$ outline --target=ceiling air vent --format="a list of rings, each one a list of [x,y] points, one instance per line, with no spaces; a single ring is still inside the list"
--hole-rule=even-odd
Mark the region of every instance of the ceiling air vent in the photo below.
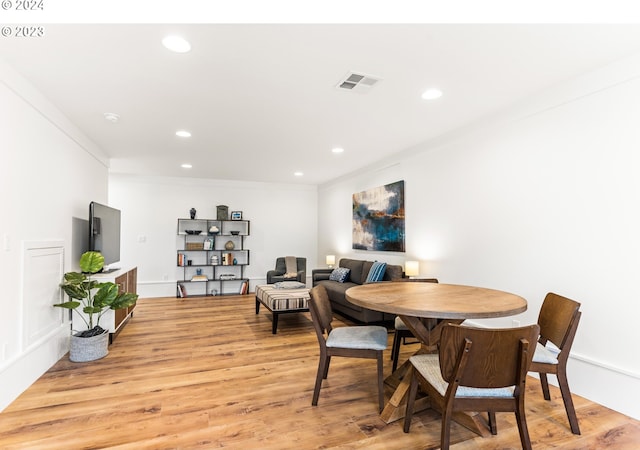
[[[381,80],[381,78],[368,75],[350,72],[335,86],[339,89],[349,90],[355,92],[366,93]]]

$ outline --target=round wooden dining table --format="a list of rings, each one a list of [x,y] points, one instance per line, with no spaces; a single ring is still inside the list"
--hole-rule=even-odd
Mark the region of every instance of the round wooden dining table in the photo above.
[[[393,282],[372,283],[349,288],[346,292],[346,299],[354,304],[365,308],[398,315],[421,343],[420,353],[436,351],[442,328],[448,323],[460,324],[467,319],[494,318],[513,315],[526,311],[527,303],[525,299],[515,294],[493,289],[461,285],[399,281]],[[387,423],[400,419],[404,416],[404,405],[410,381],[407,371],[410,365],[406,360],[386,381],[397,388],[381,414],[381,418]],[[475,426],[475,421],[469,422],[462,419],[462,424],[481,434],[485,434]]]

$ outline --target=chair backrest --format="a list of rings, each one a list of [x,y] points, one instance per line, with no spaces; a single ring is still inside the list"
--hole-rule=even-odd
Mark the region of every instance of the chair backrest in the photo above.
[[[325,332],[327,336],[332,330],[331,323],[333,319],[333,315],[331,306],[326,289],[323,285],[318,285],[310,290],[309,308],[316,333],[321,344],[325,341]]]
[[[540,342],[545,345],[548,340],[561,350],[565,349],[569,350],[572,344],[581,314],[579,310],[581,304],[575,301],[553,293],[548,293],[545,298],[539,314],[538,321],[540,328]]]
[[[283,271],[287,270],[287,265],[285,261],[285,257],[284,256],[280,256],[276,258],[276,270]],[[307,270],[307,258],[305,258],[297,256],[296,259],[296,265],[298,266],[298,270]]]
[[[480,388],[498,388],[516,385],[520,386],[525,378],[534,353],[540,327],[536,324],[518,328],[511,328],[495,329],[470,327],[453,324],[447,324],[442,331],[439,347],[439,356],[441,373],[444,380],[451,384],[457,379],[460,386],[464,386]]]
[[[282,272],[282,273],[286,272],[286,266],[285,257],[278,257],[276,260],[275,270]],[[303,271],[306,273],[306,257],[296,257],[297,271]]]

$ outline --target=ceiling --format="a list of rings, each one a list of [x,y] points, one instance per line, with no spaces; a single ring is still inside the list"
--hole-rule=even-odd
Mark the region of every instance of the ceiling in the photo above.
[[[111,172],[119,173],[293,183],[322,184],[452,130],[470,124],[544,88],[640,51],[640,25],[366,25],[272,25],[157,25],[47,25],[44,39],[0,39],[0,57],[25,77],[111,158]],[[351,70],[382,79],[365,93],[336,89],[337,85]],[[160,42],[168,34],[180,34],[192,44],[191,52],[179,54],[168,51]],[[437,86],[445,95],[431,102],[421,99],[422,91]],[[104,112],[118,113],[120,120],[115,124],[104,119]],[[179,128],[192,132],[188,140],[174,135]],[[330,152],[336,145],[345,149],[341,155]],[[180,168],[183,163],[193,164],[191,169]]]

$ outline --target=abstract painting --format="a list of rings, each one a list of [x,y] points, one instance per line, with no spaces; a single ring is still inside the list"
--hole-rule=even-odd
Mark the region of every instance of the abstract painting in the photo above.
[[[353,242],[352,248],[360,250],[405,252],[405,221],[404,198],[404,181],[399,181],[390,184],[353,194],[353,208],[352,212]]]

